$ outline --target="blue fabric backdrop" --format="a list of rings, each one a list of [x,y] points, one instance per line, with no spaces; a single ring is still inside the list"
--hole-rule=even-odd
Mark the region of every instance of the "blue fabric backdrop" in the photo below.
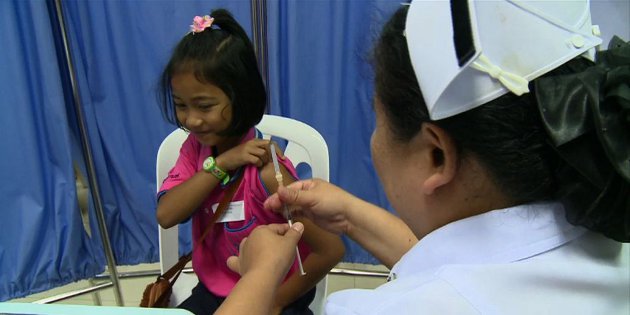
[[[116,259],[119,264],[132,264],[157,260],[157,251],[154,190],[154,173],[155,153],[161,140],[174,127],[164,123],[155,101],[157,79],[175,43],[187,32],[192,16],[205,14],[213,8],[224,7],[230,10],[247,31],[251,33],[250,2],[246,1],[205,2],[139,1],[64,1],[64,7],[82,100],[90,135],[108,227]],[[369,137],[374,123],[371,108],[371,75],[366,59],[373,38],[382,23],[382,6],[392,11],[400,4],[393,1],[376,2],[318,1],[273,1],[268,3],[271,113],[300,119],[320,130],[330,145],[331,157],[331,180],[368,200],[387,206],[371,165],[369,153]],[[374,258],[347,240],[348,250],[345,260],[356,262],[375,262]],[[184,236],[182,253],[190,249],[190,239]],[[324,16],[330,17],[328,23],[321,23]],[[321,32],[308,32],[321,27]]]
[[[370,51],[383,23],[400,5],[400,1],[268,1],[268,33],[271,111],[306,122],[321,132],[328,144],[331,160],[330,181],[367,200],[387,208],[387,202],[371,163],[369,138],[374,127],[374,115],[372,109],[372,73],[370,63]],[[343,261],[367,263],[378,263],[372,256],[348,239],[344,239],[347,253]]]
[[[0,138],[0,171],[3,175],[0,185],[1,214],[0,227],[0,300],[14,298],[92,276],[104,270],[105,261],[91,200],[90,207],[92,238],[87,236],[81,224],[74,183],[73,165],[83,166],[77,129],[59,36],[56,32],[51,1],[37,0],[0,0],[0,104],[3,111],[0,121],[5,130]],[[155,217],[155,157],[160,141],[175,127],[167,124],[161,115],[156,100],[158,77],[174,45],[187,32],[193,16],[205,14],[215,7],[228,8],[251,35],[250,0],[214,1],[135,0],[115,1],[98,0],[86,1],[62,1],[78,83],[82,107],[84,111],[110,238],[118,265],[157,261],[157,223]],[[353,1],[331,0],[303,1],[267,0],[270,113],[295,118],[308,123],[321,132],[329,145],[331,160],[331,181],[364,199],[389,208],[371,163],[369,140],[374,124],[372,108],[372,72],[369,64],[370,49],[383,23],[400,4],[399,0],[373,0]],[[594,21],[610,22],[605,18],[609,12],[628,15],[613,27],[628,39],[630,14],[628,1],[594,1]],[[349,240],[345,240],[347,247],[346,262],[377,263],[372,257]],[[190,250],[190,237],[184,237],[182,252]],[[602,28],[604,35],[609,37],[613,30]]]
[[[0,174],[0,199],[2,203],[0,210],[0,301],[44,290],[101,273],[104,269],[96,254],[102,251],[98,242],[89,239],[83,228],[77,201],[73,168],[73,153],[77,153],[77,142],[74,143],[66,105],[67,98],[64,92],[63,59],[56,50],[53,24],[48,3],[41,1],[0,1],[0,37],[3,46],[0,50],[0,102],[1,106],[0,125],[4,130],[0,139]]]

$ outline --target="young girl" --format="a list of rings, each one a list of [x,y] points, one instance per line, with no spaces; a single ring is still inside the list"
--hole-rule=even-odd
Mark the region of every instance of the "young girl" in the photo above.
[[[262,204],[269,194],[278,190],[269,150],[269,140],[264,140],[254,126],[261,120],[266,106],[266,92],[257,64],[253,47],[245,32],[227,10],[219,9],[204,17],[195,17],[191,30],[177,45],[161,79],[163,100],[162,108],[167,118],[191,133],[183,144],[177,162],[162,185],[158,197],[157,220],[162,227],[169,228],[192,217],[193,243],[193,268],[200,281],[190,297],[179,306],[196,314],[212,314],[238,282],[239,276],[225,265],[228,257],[238,254],[240,242],[258,225],[272,223],[286,223],[285,217],[263,210]],[[343,257],[344,247],[339,237],[324,231],[304,219],[305,231],[299,246],[306,275],[300,275],[294,264],[275,297],[273,314],[311,314],[308,306],[314,297],[316,284]],[[202,241],[198,242],[225,190],[242,176],[242,180],[231,202],[229,211]],[[286,185],[296,179],[295,169],[287,158],[280,157],[279,161]]]

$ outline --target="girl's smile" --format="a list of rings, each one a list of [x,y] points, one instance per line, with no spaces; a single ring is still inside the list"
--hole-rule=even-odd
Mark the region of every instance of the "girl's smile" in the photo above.
[[[189,71],[173,74],[171,81],[173,100],[175,106],[176,116],[180,124],[191,132],[198,140],[201,144],[209,146],[220,145],[227,139],[219,134],[221,131],[226,130],[230,123],[232,118],[232,114],[231,101],[223,91],[214,84],[202,82],[198,80],[193,72]]]

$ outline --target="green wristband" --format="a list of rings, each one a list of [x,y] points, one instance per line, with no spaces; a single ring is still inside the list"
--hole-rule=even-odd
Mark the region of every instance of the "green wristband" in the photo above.
[[[220,168],[216,165],[216,160],[211,155],[204,160],[203,165],[203,170],[206,172],[211,174],[216,177],[219,181],[221,181],[223,185],[227,184],[230,178],[228,173]]]

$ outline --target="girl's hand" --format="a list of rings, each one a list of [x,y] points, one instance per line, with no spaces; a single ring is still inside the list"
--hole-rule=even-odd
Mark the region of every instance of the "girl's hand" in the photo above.
[[[216,159],[217,165],[222,169],[226,171],[232,171],[244,165],[251,164],[260,167],[271,161],[270,145],[273,141],[264,139],[252,139],[233,148],[219,155]],[[276,143],[276,152],[279,158],[284,159],[284,155]]]
[[[322,228],[336,234],[348,233],[351,224],[347,220],[346,212],[355,197],[344,190],[328,182],[318,179],[298,181],[284,187],[279,187],[278,192],[270,196],[264,203],[264,207],[275,212],[282,213],[285,203],[295,217],[306,217]]]

